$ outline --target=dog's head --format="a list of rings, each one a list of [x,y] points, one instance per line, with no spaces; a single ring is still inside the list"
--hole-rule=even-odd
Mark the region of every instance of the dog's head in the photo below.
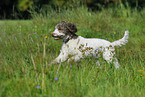
[[[71,23],[63,22],[60,23],[55,26],[55,30],[52,34],[52,35],[54,38],[55,39],[63,39],[65,42],[66,39],[70,39],[74,36],[76,36],[76,34],[75,34],[77,31],[76,25]]]

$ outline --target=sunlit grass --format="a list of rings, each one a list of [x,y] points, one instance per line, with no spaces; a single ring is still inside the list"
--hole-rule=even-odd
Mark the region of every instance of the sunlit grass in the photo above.
[[[0,21],[0,86],[0,93],[1,97],[23,97],[28,96],[37,97],[41,96],[52,97],[65,97],[69,96],[76,97],[98,97],[103,96],[108,97],[112,96],[133,97],[145,97],[145,91],[144,86],[145,78],[144,72],[145,68],[144,66],[145,44],[145,32],[144,28],[145,26],[144,21],[145,11],[139,12],[141,13],[136,12],[130,13],[130,16],[122,15],[122,16],[114,14],[111,9],[105,10],[101,12],[89,12],[85,9],[78,9],[77,11],[73,10],[65,11],[61,13],[50,13],[46,15],[42,15],[43,17],[36,15],[33,20],[24,21]],[[117,57],[121,66],[119,70],[115,70],[114,66],[108,64],[100,57],[101,66],[96,66],[96,60],[92,58],[84,59],[79,63],[74,63],[68,64],[65,62],[58,65],[48,65],[53,59],[57,57],[61,48],[62,42],[61,40],[56,41],[51,37],[51,33],[54,29],[55,25],[61,21],[65,21],[72,22],[77,24],[78,30],[77,34],[86,37],[93,37],[105,39],[109,41],[114,41],[121,38],[124,34],[124,30],[129,30],[130,34],[129,42],[124,46],[120,48],[116,48]]]

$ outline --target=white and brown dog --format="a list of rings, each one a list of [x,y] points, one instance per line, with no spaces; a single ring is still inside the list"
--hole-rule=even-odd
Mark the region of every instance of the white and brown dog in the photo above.
[[[55,26],[55,30],[52,34],[52,35],[54,38],[55,39],[61,39],[63,40],[63,44],[61,49],[60,52],[59,56],[54,60],[50,63],[53,64],[60,63],[66,61],[69,63],[72,61],[78,62],[80,59],[91,56],[98,58],[101,55],[99,54],[103,54],[103,58],[109,63],[113,63],[117,70],[120,66],[117,59],[115,56],[115,46],[121,47],[121,46],[126,44],[128,42],[129,36],[129,32],[127,31],[125,31],[125,34],[123,38],[119,40],[112,42],[107,41],[107,40],[95,38],[84,38],[75,34],[77,31],[76,25],[71,23],[63,22],[61,22]],[[98,60],[96,63],[99,64]]]

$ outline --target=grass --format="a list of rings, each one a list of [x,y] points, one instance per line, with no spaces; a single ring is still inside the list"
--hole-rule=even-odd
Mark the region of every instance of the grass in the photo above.
[[[109,9],[105,9],[100,12],[93,12],[89,11],[85,8],[79,8],[75,10],[65,10],[59,13],[59,12],[52,11],[47,14],[42,13],[38,14],[33,13],[33,20],[6,20],[0,21],[0,87],[0,93],[1,97],[40,97],[38,96],[47,97],[119,97],[145,97],[145,62],[144,64],[145,56],[145,25],[144,21],[145,15],[145,8],[140,12],[134,9],[119,8]],[[130,34],[130,38],[128,43],[120,48],[116,48],[117,57],[121,66],[119,70],[115,70],[114,66],[107,64],[101,57],[100,60],[103,63],[99,67],[95,65],[95,59],[92,58],[84,59],[79,63],[74,63],[68,64],[65,62],[58,65],[48,65],[54,58],[58,56],[62,44],[61,40],[56,41],[51,37],[51,33],[54,29],[54,25],[62,21],[72,22],[77,24],[78,30],[77,34],[86,37],[95,37],[105,39],[112,41],[122,38],[125,30],[129,30]]]

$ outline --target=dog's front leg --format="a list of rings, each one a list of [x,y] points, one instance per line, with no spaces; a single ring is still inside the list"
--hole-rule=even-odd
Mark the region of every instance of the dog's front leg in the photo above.
[[[74,56],[68,59],[67,63],[71,63],[72,61],[77,62],[79,62],[82,57],[80,54],[80,56],[76,55],[77,56]]]
[[[68,58],[68,54],[61,52],[57,58],[50,63],[53,64],[58,64],[67,60]]]

